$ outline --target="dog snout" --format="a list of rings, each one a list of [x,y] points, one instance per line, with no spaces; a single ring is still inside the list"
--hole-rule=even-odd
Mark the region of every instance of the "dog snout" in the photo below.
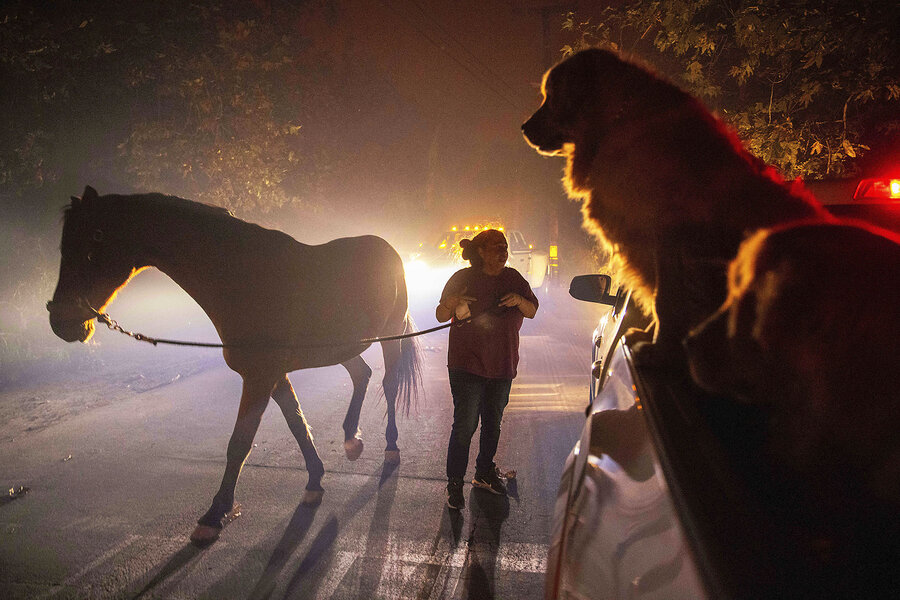
[[[555,155],[560,153],[566,140],[559,128],[546,112],[546,106],[542,106],[520,127],[527,142],[541,154],[550,155]]]
[[[522,124],[521,128],[522,132],[526,139],[530,143],[534,144],[535,128],[535,118],[537,113],[534,114],[527,120]]]

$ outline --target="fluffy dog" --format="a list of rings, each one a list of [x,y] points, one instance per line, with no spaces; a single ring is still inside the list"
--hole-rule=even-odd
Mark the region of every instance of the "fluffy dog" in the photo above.
[[[814,483],[826,500],[846,502],[846,495],[875,498],[879,502],[900,510],[900,309],[900,236],[859,223],[802,223],[760,231],[745,241],[729,267],[728,297],[720,309],[685,339],[693,379],[708,391],[729,395],[764,407],[769,416],[768,449],[773,463]]]
[[[612,256],[612,265],[643,310],[656,321],[656,342],[677,345],[690,329],[714,312],[724,299],[726,267],[745,235],[762,227],[800,218],[829,218],[825,210],[798,184],[789,184],[743,149],[737,138],[696,99],[643,68],[607,51],[592,48],[575,54],[546,72],[542,83],[543,103],[522,128],[527,141],[542,154],[566,156],[564,184],[570,198],[583,200],[584,223]]]

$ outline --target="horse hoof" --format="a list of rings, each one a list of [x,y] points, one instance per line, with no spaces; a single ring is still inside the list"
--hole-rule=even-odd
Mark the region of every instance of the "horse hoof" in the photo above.
[[[348,460],[353,461],[357,460],[363,451],[364,445],[362,441],[358,438],[353,438],[348,440],[345,440],[344,445],[345,452]]]
[[[384,457],[384,462],[390,464],[400,464],[400,450],[385,450]]]
[[[323,490],[305,490],[301,503],[308,506],[317,506],[321,503],[323,498],[324,492]]]
[[[221,532],[222,528],[219,528],[207,525],[198,524],[190,537],[191,544],[201,547],[208,546],[217,540]]]
[[[199,523],[190,537],[190,541],[196,546],[200,547],[204,547],[211,544],[217,540],[225,526],[237,519],[242,513],[242,505],[236,502],[232,507],[221,519],[218,525],[210,525]]]

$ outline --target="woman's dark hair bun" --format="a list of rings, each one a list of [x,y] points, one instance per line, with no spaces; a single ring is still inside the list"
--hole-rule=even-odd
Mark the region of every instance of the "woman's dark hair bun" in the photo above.
[[[477,256],[476,246],[477,245],[473,243],[473,239],[465,238],[460,240],[459,244],[461,249],[461,257],[465,260],[471,260],[473,256]]]
[[[493,229],[484,229],[473,238],[464,238],[459,241],[459,245],[461,249],[461,255],[464,260],[471,261],[474,267],[480,265],[481,259],[478,253],[478,248],[483,247],[492,239],[501,239],[505,241],[505,236],[501,231]]]

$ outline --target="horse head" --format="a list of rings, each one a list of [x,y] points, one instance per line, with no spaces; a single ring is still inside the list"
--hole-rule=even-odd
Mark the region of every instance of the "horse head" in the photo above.
[[[47,304],[51,328],[56,335],[67,342],[79,341],[86,342],[94,333],[94,319],[112,300],[117,292],[135,272],[132,260],[117,241],[123,238],[122,229],[113,227],[106,205],[91,186],[87,186],[81,198],[73,196],[71,205],[66,209],[61,244],[61,262],[58,282],[52,300]]]

